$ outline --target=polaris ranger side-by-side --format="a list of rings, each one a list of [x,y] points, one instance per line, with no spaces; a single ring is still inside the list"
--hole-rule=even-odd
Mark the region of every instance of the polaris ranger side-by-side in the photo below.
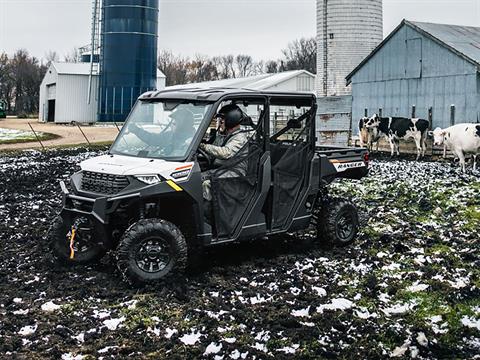
[[[48,240],[55,257],[64,263],[83,264],[98,261],[108,250],[115,250],[118,268],[127,279],[134,283],[154,282],[184,271],[191,259],[201,260],[202,249],[207,246],[302,230],[315,226],[319,240],[341,245],[352,242],[358,230],[358,218],[355,206],[345,199],[328,199],[324,188],[336,178],[360,179],[368,173],[368,153],[366,149],[316,146],[315,125],[316,97],[309,93],[266,92],[241,89],[201,89],[164,90],[141,95],[108,153],[82,162],[80,171],[72,175],[69,184],[60,183],[63,195],[63,208],[49,231]],[[218,165],[199,144],[216,138],[212,125],[218,109],[227,104],[237,104],[243,111],[241,128],[248,136],[248,141],[236,155]],[[212,200],[208,202],[203,198],[202,185],[210,180]]]

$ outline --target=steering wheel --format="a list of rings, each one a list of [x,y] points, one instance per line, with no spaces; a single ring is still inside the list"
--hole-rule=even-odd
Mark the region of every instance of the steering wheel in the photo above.
[[[213,164],[213,160],[211,156],[203,149],[202,148],[198,148],[197,150],[198,156],[197,154],[197,159],[200,161],[205,161],[208,168],[211,168]]]

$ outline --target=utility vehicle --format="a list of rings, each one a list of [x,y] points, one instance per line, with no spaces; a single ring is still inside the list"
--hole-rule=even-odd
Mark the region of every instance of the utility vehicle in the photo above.
[[[123,127],[107,154],[86,160],[80,164],[81,170],[71,176],[69,184],[60,181],[63,198],[63,208],[50,229],[48,239],[54,256],[66,264],[84,264],[98,261],[108,250],[114,250],[119,270],[128,281],[139,284],[158,281],[184,271],[189,263],[201,260],[204,247],[314,228],[319,240],[339,245],[346,245],[354,240],[359,224],[355,205],[344,199],[329,199],[326,194],[326,186],[337,178],[360,179],[368,173],[368,153],[366,149],[316,146],[316,97],[310,93],[267,92],[244,89],[211,88],[207,89],[189,88],[144,93],[140,96]],[[248,142],[237,155],[215,168],[212,159],[199,145],[215,132],[212,128],[218,108],[233,103],[243,110],[242,130],[248,133]],[[211,180],[212,200],[209,207],[202,195],[202,181]],[[231,177],[232,171],[242,161],[246,172]]]

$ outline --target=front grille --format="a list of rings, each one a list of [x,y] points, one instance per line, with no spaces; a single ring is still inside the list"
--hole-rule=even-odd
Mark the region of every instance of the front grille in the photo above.
[[[85,191],[101,194],[106,194],[110,195],[115,194],[119,192],[129,185],[128,179],[126,176],[106,174],[87,171],[82,172],[81,189]]]

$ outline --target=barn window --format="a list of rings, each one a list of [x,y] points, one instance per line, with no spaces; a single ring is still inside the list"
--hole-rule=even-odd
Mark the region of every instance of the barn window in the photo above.
[[[366,107],[364,110],[364,116],[367,117],[368,117],[368,110]]]
[[[382,117],[383,115],[383,109],[381,108],[379,108],[378,113],[379,111],[379,116]]]
[[[416,117],[416,106],[414,105],[412,105],[412,108],[411,117],[414,118]]]
[[[330,33],[329,36],[330,39],[334,39],[334,33]]]

